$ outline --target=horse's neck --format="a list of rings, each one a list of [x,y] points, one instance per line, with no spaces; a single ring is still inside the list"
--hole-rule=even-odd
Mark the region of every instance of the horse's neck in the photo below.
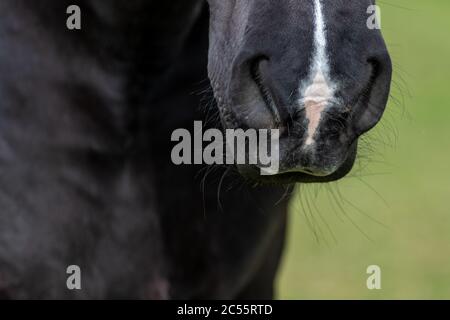
[[[117,34],[117,45],[121,46],[126,43],[130,47],[135,50],[143,50],[148,49],[147,54],[153,54],[155,59],[162,60],[172,57],[182,45],[200,12],[203,0],[174,0],[170,1],[162,0],[147,1],[143,0],[135,1],[128,1],[118,0],[110,4],[99,4],[94,9],[107,27],[111,30],[116,30]],[[105,35],[97,33],[98,41],[102,42]],[[107,37],[105,40],[110,41]]]
[[[146,95],[154,91],[162,77],[177,58],[177,54],[201,10],[203,0],[138,0],[78,1],[81,11],[81,30],[67,30],[66,25],[66,8],[73,2],[66,0],[56,1],[52,0],[32,1],[0,0],[0,9],[0,67],[0,143],[6,138],[11,145],[22,146],[23,153],[38,152],[44,155],[42,159],[56,154],[47,150],[59,150],[64,153],[70,150],[94,150],[105,154],[123,152],[124,146],[128,147],[135,137],[138,122],[142,121],[139,111],[143,108],[153,108],[146,100]],[[24,153],[25,160],[34,158]],[[25,147],[39,145],[39,149]],[[144,122],[141,127],[150,125]]]
[[[63,43],[78,41],[80,46],[87,46],[91,52],[100,52],[102,59],[135,60],[137,54],[141,54],[145,51],[148,60],[166,60],[174,56],[178,48],[180,48],[204,5],[204,0],[117,0],[99,1],[83,0],[78,2],[81,12],[82,30],[69,32],[65,27],[66,9],[72,3],[67,0],[58,1],[48,0],[27,4],[29,11],[35,20],[55,36],[55,41]],[[157,61],[161,65],[162,61]]]

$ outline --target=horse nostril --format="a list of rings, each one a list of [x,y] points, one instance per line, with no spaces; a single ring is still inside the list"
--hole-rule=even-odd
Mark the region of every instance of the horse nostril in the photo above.
[[[254,59],[250,64],[250,73],[253,80],[257,86],[262,97],[266,105],[274,118],[277,127],[280,127],[282,122],[280,113],[275,100],[273,94],[269,88],[269,84],[267,82],[267,78],[263,72],[263,69],[267,69],[269,60],[270,59],[266,57],[262,56]]]
[[[366,94],[369,94],[379,75],[380,73],[381,68],[381,64],[380,61],[375,58],[369,58],[367,61],[371,68],[371,75],[366,90]]]
[[[392,75],[392,62],[387,51],[383,53],[369,58],[367,61],[371,68],[371,75],[366,87],[361,95],[361,99],[358,101],[359,109],[355,117],[355,129],[358,135],[360,135],[366,132],[375,126],[380,120],[385,110],[389,95]]]

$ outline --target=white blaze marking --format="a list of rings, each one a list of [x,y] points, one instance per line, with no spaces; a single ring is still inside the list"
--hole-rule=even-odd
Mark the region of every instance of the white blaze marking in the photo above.
[[[334,96],[335,86],[331,82],[329,74],[329,61],[326,53],[327,49],[326,30],[321,0],[314,0],[315,14],[314,47],[314,57],[310,72],[310,76],[306,84],[304,84],[300,90],[301,96],[300,104],[305,107],[306,113],[306,117],[309,121],[305,145],[310,145],[314,143],[314,135],[320,123],[322,117],[322,113],[327,105]]]

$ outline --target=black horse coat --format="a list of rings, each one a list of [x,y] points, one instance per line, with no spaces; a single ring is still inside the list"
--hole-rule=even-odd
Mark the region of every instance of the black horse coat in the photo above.
[[[205,113],[216,111],[199,108],[201,97],[196,92],[207,77],[208,17],[200,1],[112,1],[77,1],[82,10],[82,30],[66,29],[66,9],[72,2],[64,0],[1,0],[0,5],[0,295],[4,298],[239,298],[272,298],[273,284],[283,245],[287,203],[275,204],[284,191],[274,188],[249,186],[230,168],[216,168],[203,180],[208,169],[197,166],[174,166],[170,160],[171,134],[176,128],[191,128],[195,120],[205,120]],[[69,290],[66,286],[66,267],[77,264],[81,269],[82,290]]]

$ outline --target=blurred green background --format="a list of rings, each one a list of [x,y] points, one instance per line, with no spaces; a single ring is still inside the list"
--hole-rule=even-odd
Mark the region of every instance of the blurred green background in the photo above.
[[[381,7],[383,32],[394,63],[394,80],[390,102],[383,122],[365,138],[361,146],[361,157],[350,176],[333,185],[302,185],[291,205],[290,233],[278,284],[278,297],[284,299],[450,299],[450,0],[387,0],[377,2]],[[382,272],[382,290],[368,290],[366,284],[367,277],[366,270],[369,265],[380,265]]]

